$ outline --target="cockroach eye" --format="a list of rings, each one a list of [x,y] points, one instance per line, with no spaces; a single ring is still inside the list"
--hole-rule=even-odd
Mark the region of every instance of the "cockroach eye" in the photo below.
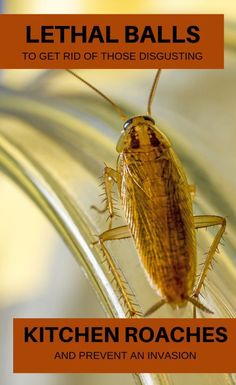
[[[124,123],[123,128],[125,131],[131,123],[132,123],[133,119],[134,118],[131,118],[129,119]]]
[[[149,116],[143,116],[144,120],[149,121],[154,125],[155,125],[155,123],[154,119]]]

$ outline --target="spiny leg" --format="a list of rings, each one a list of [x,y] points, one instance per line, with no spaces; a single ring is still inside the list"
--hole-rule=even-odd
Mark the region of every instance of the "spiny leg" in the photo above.
[[[194,292],[194,294],[198,296],[202,287],[203,284],[209,268],[213,259],[218,246],[225,230],[226,225],[226,221],[225,218],[219,216],[207,215],[203,215],[199,216],[195,216],[194,219],[195,225],[195,229],[210,227],[215,226],[220,226],[219,230],[215,236],[213,241],[207,254],[206,260],[202,272],[201,272],[197,286]]]
[[[124,277],[122,272],[113,259],[108,250],[104,244],[104,242],[124,239],[131,238],[131,234],[127,225],[123,226],[118,227],[105,231],[99,235],[99,240],[94,242],[93,241],[93,245],[98,244],[100,245],[101,250],[108,265],[108,266],[112,273],[118,289],[120,294],[120,298],[123,298],[124,303],[127,309],[127,313],[128,313],[130,317],[139,316],[143,314],[137,309],[138,305],[134,303],[133,299],[134,295],[131,291],[130,293],[127,288],[128,284]]]
[[[104,209],[100,209],[93,205],[91,208],[95,209],[97,212],[102,213],[106,212],[108,209],[110,222],[109,225],[109,229],[111,229],[112,225],[112,220],[116,214],[115,206],[113,200],[113,189],[114,183],[118,183],[119,181],[118,180],[120,177],[119,173],[115,170],[109,167],[105,166],[103,173],[103,181],[105,192],[105,207]]]
[[[195,290],[194,291],[193,298],[198,298],[199,295],[208,271],[214,258],[215,253],[225,230],[226,224],[226,219],[220,216],[206,215],[201,215],[199,216],[195,216],[194,219],[195,229],[205,228],[215,226],[220,226],[219,230],[215,236],[213,241],[207,254],[206,261],[205,259],[204,267],[201,273]],[[194,306],[193,315],[195,319],[196,317],[196,306]]]

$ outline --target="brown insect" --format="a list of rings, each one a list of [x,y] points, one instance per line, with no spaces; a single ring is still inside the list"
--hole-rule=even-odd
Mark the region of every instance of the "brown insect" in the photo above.
[[[106,198],[106,204],[103,211],[93,207],[99,212],[109,211],[110,225],[108,230],[99,235],[99,243],[105,256],[111,258],[104,244],[107,241],[117,240],[132,237],[134,242],[142,265],[151,285],[162,299],[144,314],[149,315],[165,304],[169,304],[173,308],[185,306],[189,302],[194,306],[194,317],[196,317],[196,307],[208,313],[214,313],[200,302],[199,295],[208,271],[222,236],[225,230],[226,222],[223,217],[212,215],[204,215],[194,216],[192,206],[192,194],[195,190],[194,186],[189,185],[182,165],[173,149],[169,140],[160,130],[151,116],[151,106],[161,71],[157,71],[149,96],[147,111],[147,115],[134,117],[127,119],[119,108],[114,103],[98,90],[72,71],[67,70],[97,92],[116,108],[122,117],[126,119],[116,149],[119,154],[116,169],[105,166],[103,175]],[[213,226],[220,226],[207,254],[203,268],[197,280],[196,274],[196,262],[197,258],[196,239],[196,229],[204,228]],[[126,226],[112,227],[112,220],[115,216],[115,210],[112,195],[112,190],[116,182],[127,223]]]

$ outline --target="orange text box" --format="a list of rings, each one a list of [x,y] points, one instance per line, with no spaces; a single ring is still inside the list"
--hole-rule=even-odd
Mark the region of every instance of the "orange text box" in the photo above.
[[[86,319],[14,319],[14,373],[21,373],[109,373],[157,372],[176,373],[180,372],[187,373],[207,372],[214,373],[235,372],[236,368],[235,356],[236,336],[236,320],[232,319]]]
[[[1,55],[0,68],[95,68],[99,69],[112,68],[223,68],[224,64],[224,16],[219,14],[215,15],[211,14],[200,15],[192,14],[178,15],[174,14],[150,15],[81,15],[12,15],[0,15],[0,43]]]

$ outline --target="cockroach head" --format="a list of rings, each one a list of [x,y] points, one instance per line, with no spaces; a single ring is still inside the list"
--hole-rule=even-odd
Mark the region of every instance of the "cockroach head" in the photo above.
[[[122,132],[116,148],[118,153],[125,152],[133,152],[137,151],[146,152],[152,151],[153,147],[168,147],[167,142],[163,135],[157,128],[155,125],[155,121],[149,116],[143,115],[141,116],[136,116],[129,119],[124,123],[123,130]]]

